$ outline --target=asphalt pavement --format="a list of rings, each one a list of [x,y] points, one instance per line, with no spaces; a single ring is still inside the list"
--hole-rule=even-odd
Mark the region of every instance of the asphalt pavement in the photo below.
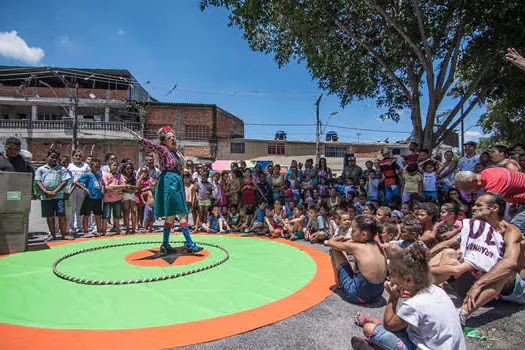
[[[354,315],[358,312],[365,312],[376,318],[382,318],[388,294],[385,292],[382,299],[373,304],[365,306],[354,305],[344,301],[336,291],[322,302],[310,309],[282,321],[231,337],[192,346],[184,347],[188,349],[299,349],[351,349],[350,340],[352,336],[362,335],[362,330],[354,324]],[[488,337],[488,341],[483,341],[467,338],[468,349],[525,349],[525,305],[521,306],[505,302],[495,301],[482,308],[467,320],[467,326],[474,328],[482,332],[484,336]],[[41,241],[48,230],[44,219],[40,218],[40,206],[39,201],[33,201],[28,232],[32,233],[34,243]],[[327,248],[322,245],[316,244],[314,248],[327,253]],[[462,299],[453,297],[455,303],[460,304]]]

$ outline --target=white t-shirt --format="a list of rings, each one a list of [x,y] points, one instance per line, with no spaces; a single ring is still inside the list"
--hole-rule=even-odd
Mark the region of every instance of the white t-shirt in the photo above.
[[[393,156],[396,160],[396,163],[401,167],[399,168],[404,169],[404,160],[402,156],[400,155],[395,155]]]
[[[462,229],[459,238],[461,239],[460,246],[460,257],[465,262],[473,266],[476,270],[486,272],[490,270],[503,257],[504,237],[490,225],[483,221],[471,219],[464,219]]]
[[[88,164],[86,163],[80,163],[78,166],[73,163],[70,163],[67,168],[70,172],[74,181],[78,180],[83,174],[88,173],[90,172],[90,168]]]
[[[408,323],[407,332],[410,340],[416,345],[418,349],[426,349],[430,350],[439,349],[452,349],[459,350],[466,349],[466,342],[463,334],[458,312],[449,296],[440,288],[432,284],[431,286],[420,291],[414,296],[403,301],[396,312],[399,317]]]
[[[435,172],[429,173],[425,172],[423,175],[423,191],[437,191],[437,177]]]
[[[461,157],[461,158],[458,164],[458,167],[460,171],[468,171],[475,172],[475,165],[480,162],[479,161],[480,155],[478,154],[473,155],[475,156],[469,157],[465,156]]]
[[[346,238],[352,238],[352,228],[350,225],[349,229],[345,231],[342,226],[338,226],[334,234],[334,236],[343,236]]]

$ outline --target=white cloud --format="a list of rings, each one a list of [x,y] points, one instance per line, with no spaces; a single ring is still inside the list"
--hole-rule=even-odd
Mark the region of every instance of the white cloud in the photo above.
[[[10,32],[0,32],[0,55],[9,58],[14,58],[14,59],[28,63],[34,64],[38,62],[43,58],[45,54],[43,49],[38,47],[29,47],[25,41],[21,37],[20,38],[15,30]]]
[[[117,33],[119,36],[124,36],[126,34],[124,30],[123,29],[119,29]]]
[[[60,44],[68,46],[72,44],[71,43],[69,36],[61,36],[59,40]]]
[[[483,134],[481,131],[467,130],[464,135],[466,141],[475,141],[479,139]]]

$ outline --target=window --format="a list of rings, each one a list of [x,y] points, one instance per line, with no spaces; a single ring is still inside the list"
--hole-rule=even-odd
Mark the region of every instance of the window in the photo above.
[[[195,125],[186,125],[185,128],[185,139],[188,140],[209,140],[210,138],[209,126]]]
[[[272,143],[268,143],[268,154],[271,155],[284,155],[285,153],[285,145],[284,143],[270,142]]]
[[[325,148],[325,157],[341,157],[341,158],[345,157],[345,155],[347,151],[347,147],[345,146],[330,146],[326,145]]]
[[[231,153],[234,154],[244,154],[245,152],[245,143],[243,142],[234,142],[236,143],[231,143]]]
[[[58,115],[52,114],[38,114],[38,120],[44,120],[48,121],[55,120],[59,120],[62,118]]]

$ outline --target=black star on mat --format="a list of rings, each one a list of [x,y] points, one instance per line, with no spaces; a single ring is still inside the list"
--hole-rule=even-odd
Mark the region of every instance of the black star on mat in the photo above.
[[[184,256],[203,256],[203,254],[193,253],[188,253],[188,252],[185,247],[175,247],[173,248],[177,251],[172,253],[163,254],[158,250],[150,250],[148,251],[154,254],[149,256],[133,260],[152,260],[161,259],[171,265],[175,262],[177,258]]]

